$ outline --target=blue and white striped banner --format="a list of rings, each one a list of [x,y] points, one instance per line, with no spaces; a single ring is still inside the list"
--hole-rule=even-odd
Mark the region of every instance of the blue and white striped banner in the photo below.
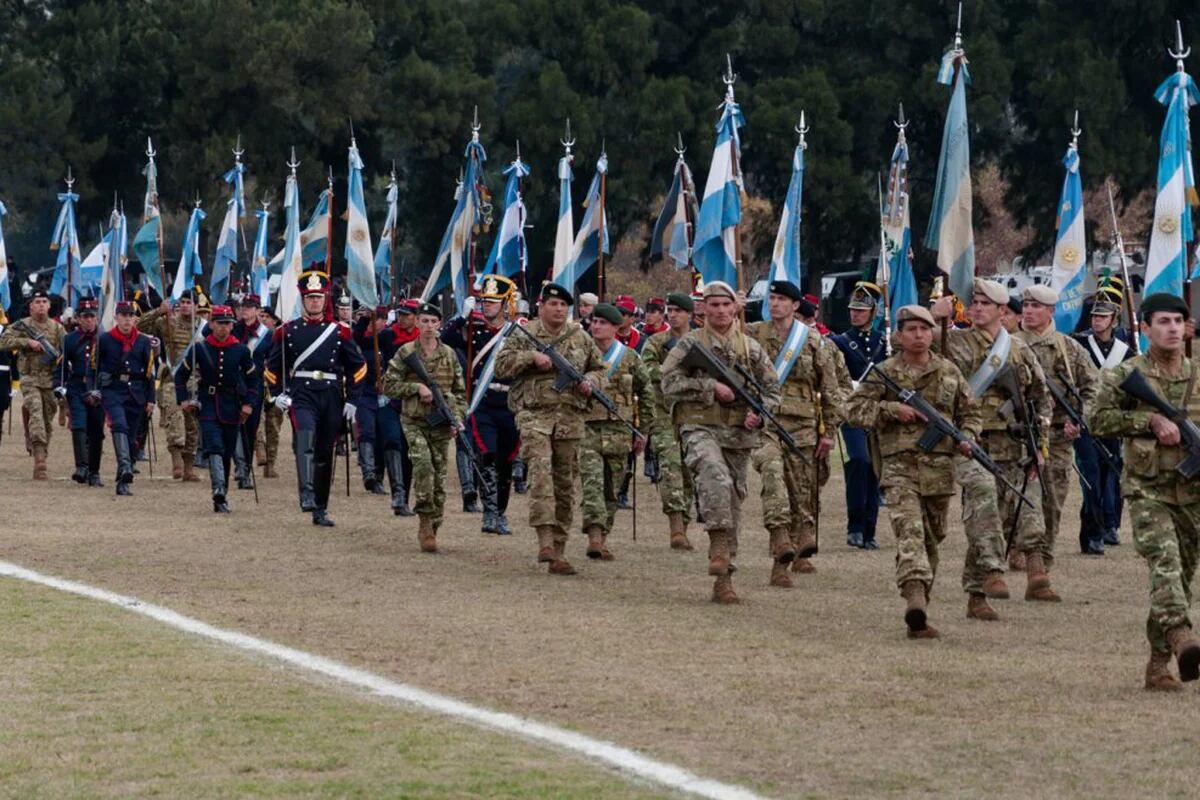
[[[604,178],[607,174],[608,166],[606,154],[602,153],[597,162],[596,171],[584,202],[585,211],[571,251],[571,260],[561,275],[558,282],[574,293],[576,285],[598,260],[601,249],[606,254],[610,253],[607,223],[606,214],[602,214]]]
[[[469,294],[468,276],[473,233],[481,218],[480,188],[483,178],[483,166],[486,161],[486,153],[475,132],[465,151],[465,164],[463,178],[456,193],[456,205],[442,240],[430,274],[420,299],[425,302],[448,287],[452,291],[457,315],[464,316],[464,303]]]
[[[1077,148],[1073,141],[1063,160],[1066,172],[1058,209],[1056,245],[1054,251],[1051,287],[1060,293],[1055,310],[1055,326],[1059,332],[1073,333],[1083,312],[1083,293],[1087,264],[1083,191],[1080,172],[1080,160]]]
[[[1186,276],[1187,244],[1194,238],[1191,206],[1197,203],[1194,174],[1190,151],[1189,108],[1200,101],[1200,94],[1193,79],[1181,69],[1169,77],[1156,89],[1155,98],[1168,108],[1160,140],[1160,155],[1157,173],[1158,192],[1146,266],[1143,296],[1163,292],[1182,297],[1185,277],[1197,277],[1200,273]]]
[[[740,156],[740,129],[745,123],[743,115],[733,97],[733,88],[730,84],[722,109],[722,114],[716,128],[717,136],[695,232],[693,259],[705,283],[720,280],[732,286],[737,286],[737,253],[736,230],[741,218],[741,203],[742,177],[739,164]]]
[[[963,302],[968,302],[971,295],[975,273],[975,251],[973,235],[969,140],[969,132],[965,91],[970,79],[961,51],[951,51],[962,62],[957,81],[953,79],[953,88],[944,128],[934,195],[925,245],[938,252],[937,266],[948,278],[948,289]],[[945,62],[938,81],[945,84]]]
[[[803,140],[794,150],[791,177],[775,243],[768,278],[768,285],[775,281],[786,281],[802,289],[801,229],[803,188],[805,170],[805,158],[806,144]],[[762,302],[761,313],[763,319],[770,319],[769,296],[765,296]]]
[[[571,253],[575,236],[571,192],[573,173],[571,166],[574,158],[569,153],[558,160],[557,174],[560,185],[560,200],[555,242],[553,266],[551,276],[552,282],[561,283],[562,274],[571,263]]]
[[[378,293],[376,287],[374,262],[364,197],[362,173],[363,165],[355,141],[352,136],[348,158],[349,162],[346,219],[347,224],[344,254],[347,261],[347,285],[352,297],[364,306],[374,309],[378,304]]]
[[[386,199],[388,211],[375,255],[374,264],[376,276],[380,287],[381,300],[384,305],[391,305],[396,295],[392,284],[393,242],[398,221],[398,187],[393,173],[387,192]]]
[[[172,299],[179,300],[184,291],[194,288],[196,278],[202,276],[203,270],[199,242],[199,230],[201,221],[205,219],[207,214],[197,206],[192,212],[183,244],[180,263],[176,273],[172,291]]]
[[[892,329],[896,328],[896,312],[900,307],[918,303],[918,293],[911,258],[911,232],[909,187],[907,180],[908,147],[902,129],[892,156],[882,218],[883,245],[884,251],[881,267],[886,267]],[[877,275],[876,284],[885,276]]]
[[[522,179],[530,174],[530,168],[518,157],[503,171],[507,177],[504,199],[504,209],[500,225],[489,256],[484,268],[476,278],[475,288],[479,289],[485,275],[496,274],[505,277],[512,277],[526,270],[527,258],[525,235],[526,211],[520,189]]]

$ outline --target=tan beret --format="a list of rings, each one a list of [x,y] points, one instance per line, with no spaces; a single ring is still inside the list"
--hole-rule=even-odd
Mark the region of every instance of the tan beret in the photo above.
[[[598,304],[599,300],[597,295],[589,292],[579,294],[578,298],[578,302],[583,304],[594,305]]]
[[[713,297],[725,297],[732,300],[736,300],[736,296],[734,290],[728,283],[721,281],[713,281],[706,284],[703,291],[704,300]]]
[[[1007,290],[1003,285],[995,281],[979,278],[975,278],[973,285],[973,292],[982,295],[991,302],[999,305],[1003,305],[1007,304],[1009,297]]]
[[[1024,302],[1034,302],[1042,305],[1053,306],[1057,304],[1059,297],[1059,293],[1048,286],[1043,284],[1036,284],[1023,290],[1021,296]]]
[[[922,306],[918,305],[907,305],[901,307],[896,314],[896,320],[898,326],[908,321],[917,321],[922,322],[931,327],[935,327],[936,323],[930,311]]]

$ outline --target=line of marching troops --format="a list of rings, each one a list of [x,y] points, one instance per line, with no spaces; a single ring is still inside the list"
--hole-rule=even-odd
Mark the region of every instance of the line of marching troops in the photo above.
[[[195,453],[209,470],[214,512],[227,512],[230,469],[241,488],[253,487],[252,459],[262,426],[266,477],[273,477],[279,425],[286,414],[292,426],[300,507],[318,526],[333,526],[328,507],[337,447],[353,437],[366,490],[382,494],[386,472],[394,514],[417,516],[419,549],[437,553],[451,444],[459,462],[465,509],[482,499],[484,533],[509,534],[507,508],[516,466],[524,468],[538,559],[555,575],[576,574],[565,550],[578,505],[589,559],[613,560],[610,537],[638,454],[652,461],[672,550],[690,551],[689,522],[706,531],[714,602],[732,604],[748,469],[760,473],[762,516],[773,562],[769,586],[791,588],[794,573],[811,572],[819,544],[820,494],[836,447],[846,470],[847,544],[872,550],[881,503],[897,539],[895,575],[910,639],[937,638],[926,616],[951,496],[961,490],[966,553],[961,577],[968,619],[998,620],[992,601],[1009,598],[1006,571],[1024,571],[1026,601],[1059,602],[1050,579],[1065,497],[1076,472],[1083,491],[1079,544],[1083,554],[1100,555],[1118,540],[1123,495],[1131,504],[1135,542],[1152,571],[1147,688],[1178,689],[1172,658],[1184,681],[1200,678],[1200,645],[1189,622],[1190,584],[1200,550],[1200,490],[1176,469],[1188,456],[1182,424],[1124,390],[1124,381],[1136,371],[1187,416],[1197,374],[1182,348],[1193,332],[1185,302],[1162,294],[1145,298],[1139,317],[1148,352],[1137,357],[1118,322],[1124,289],[1106,278],[1095,295],[1089,332],[1069,337],[1054,329],[1055,291],[1035,285],[1014,299],[995,281],[976,279],[963,324],[955,322],[953,297],[899,309],[890,337],[876,324],[883,291],[867,281],[857,284],[850,300],[850,331],[831,335],[820,325],[816,300],[788,282],[770,283],[764,321],[742,325],[745,297],[722,282],[650,301],[640,330],[632,297],[604,304],[552,283],[542,286],[530,321],[511,280],[488,275],[463,316],[444,323],[440,307],[414,301],[354,313],[348,300],[332,309],[330,276],[315,268],[300,276],[301,318],[280,325],[249,296],[235,309],[218,305],[202,315],[192,294],[149,311],[121,302],[110,331],[97,330],[95,300],[79,301],[71,334],[49,316],[49,297],[35,293],[27,316],[0,332],[0,352],[16,352],[20,384],[35,479],[44,479],[52,421],[60,400],[68,406],[78,482],[97,486],[105,423],[117,458],[117,494],[128,494],[157,403],[176,480],[195,481]]]

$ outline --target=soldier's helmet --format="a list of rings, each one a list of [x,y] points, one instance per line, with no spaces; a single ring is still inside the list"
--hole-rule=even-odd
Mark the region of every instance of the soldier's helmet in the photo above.
[[[301,295],[321,294],[325,294],[329,291],[331,284],[329,275],[325,272],[321,270],[312,269],[301,274],[298,281],[298,288]]]
[[[874,310],[883,294],[882,288],[876,284],[868,281],[858,281],[852,290],[848,307],[849,309]]]

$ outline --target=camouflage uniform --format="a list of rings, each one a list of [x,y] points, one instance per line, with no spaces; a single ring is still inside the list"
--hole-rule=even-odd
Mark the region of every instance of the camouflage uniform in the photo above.
[[[579,452],[579,465],[582,477],[582,506],[583,530],[585,535],[593,525],[600,529],[601,542],[611,532],[617,506],[618,494],[628,455],[631,451],[631,434],[625,423],[614,418],[598,403],[592,402],[586,417],[586,434]],[[635,349],[627,347],[619,364],[607,370],[608,394],[624,418],[632,422],[636,419],[639,430],[648,431],[655,429],[655,413],[648,370]],[[599,552],[607,552],[603,545]]]
[[[173,366],[165,360],[161,367],[157,403],[160,413],[160,427],[166,430],[168,447],[173,456],[177,454],[183,461],[185,471],[190,472],[192,461],[199,442],[199,424],[195,416],[183,412],[176,401],[172,374]],[[169,318],[160,308],[148,312],[138,319],[138,330],[159,338],[163,343],[166,359],[173,353],[176,359],[181,358],[204,324],[199,318],[189,319],[178,313],[172,313]],[[194,378],[187,388],[194,395],[197,384]]]
[[[1018,510],[1018,501],[986,470],[973,460],[958,457],[954,475],[962,490],[963,521],[968,543],[962,578],[963,590],[970,594],[979,595],[989,574],[1003,571],[1006,536]],[[1023,484],[1025,454],[1022,442],[1010,435],[1007,421],[1000,413],[1000,408],[1009,398],[993,383],[977,401],[982,424],[979,444],[1003,470],[1008,480],[1019,487]],[[1051,401],[1045,386],[1043,373],[1034,353],[1019,337],[1013,336],[1007,364],[1015,370],[1024,400],[1033,400],[1039,421],[1049,418]],[[947,356],[968,380],[984,361],[993,345],[993,337],[981,328],[949,331]],[[1049,555],[1041,502],[1041,489],[1031,480],[1025,495],[1035,507],[1021,510],[1014,548],[1022,552],[1038,552],[1044,557]]]
[[[823,347],[819,334],[811,329],[803,347],[781,389],[782,396],[776,416],[802,449],[800,456],[783,447],[770,432],[763,437],[761,446],[753,453],[752,464],[762,477],[763,525],[770,531],[781,529],[787,532],[794,546],[803,551],[802,542],[815,544],[816,516],[819,510],[816,506],[813,488],[821,485],[814,452],[822,430],[835,433],[843,421],[845,391],[839,376],[835,347]],[[767,358],[774,364],[785,344],[769,320],[748,325],[747,333],[761,344]]]
[[[683,464],[681,450],[671,419],[671,415],[661,388],[663,361],[678,339],[670,329],[652,336],[647,340],[641,357],[647,370],[654,401],[654,423],[652,427],[642,427],[651,434],[651,442],[659,463],[659,478],[658,489],[663,513],[669,515],[675,513],[682,514],[685,521],[690,521],[694,497],[694,490],[691,474]]]
[[[672,349],[662,367],[662,391],[668,403],[683,446],[684,462],[693,475],[699,512],[710,538],[710,573],[718,578],[714,588],[714,600],[736,602],[729,579],[737,553],[742,503],[747,494],[746,470],[751,454],[761,443],[760,431],[745,429],[744,422],[748,409],[740,402],[718,404],[714,394],[716,381],[703,372],[685,370],[681,364],[696,342],[704,344],[728,366],[742,365],[763,387],[762,403],[772,413],[779,405],[782,394],[773,365],[757,341],[738,331],[736,324],[725,337],[706,327],[686,333]]]
[[[283,413],[272,403],[264,402],[263,411],[263,423],[259,428],[257,437],[258,443],[262,444],[265,457],[263,477],[276,477],[276,468],[280,431],[283,419]]]
[[[901,590],[906,582],[917,581],[924,585],[926,597],[930,594],[938,563],[938,549],[945,536],[949,502],[954,490],[954,459],[957,451],[953,440],[946,436],[930,453],[919,449],[917,442],[928,427],[926,422],[900,423],[897,417],[899,397],[879,383],[868,382],[859,386],[850,399],[846,415],[852,425],[875,430],[878,434],[882,466],[880,482],[886,499],[886,506],[897,541],[896,584]],[[947,359],[932,354],[930,364],[922,368],[909,367],[898,354],[875,368],[906,389],[915,389],[947,419],[973,438],[978,438],[982,427],[979,412],[972,402],[966,381],[957,367]]]
[[[43,352],[27,349],[28,344],[33,341],[28,335],[11,325],[0,334],[0,350],[17,350],[17,363],[21,380],[22,408],[28,415],[29,446],[39,448],[48,448],[58,404],[53,391],[55,369],[59,366],[57,361],[47,363]],[[19,327],[27,327],[43,335],[61,353],[66,333],[62,325],[49,317],[44,324],[38,324],[29,316],[16,323]]]
[[[1167,446],[1160,444],[1148,426],[1153,409],[1126,395],[1118,386],[1136,367],[1165,400],[1180,408],[1187,408],[1190,420],[1200,424],[1200,411],[1193,399],[1200,374],[1200,364],[1185,358],[1179,377],[1171,376],[1145,353],[1104,372],[1101,387],[1088,416],[1089,427],[1097,437],[1119,436],[1124,438],[1125,464],[1122,479],[1122,495],[1128,500],[1136,551],[1147,561],[1150,572],[1150,610],[1145,631],[1153,652],[1169,653],[1167,630],[1191,625],[1188,612],[1191,598],[1191,583],[1200,555],[1200,481],[1184,479],[1175,468],[1188,454],[1183,445]]]
[[[549,534],[560,559],[568,535],[576,501],[575,488],[579,480],[578,446],[585,433],[585,419],[590,401],[573,386],[558,392],[552,387],[558,373],[553,370],[541,372],[534,365],[535,349],[527,337],[515,331],[507,337],[496,357],[495,377],[513,380],[509,395],[509,407],[513,410],[521,437],[521,454],[527,465],[530,502],[530,525],[539,530],[539,546],[544,549],[543,537]],[[557,334],[550,334],[540,320],[532,320],[525,328],[539,341],[550,344],[595,387],[603,389],[605,385],[603,358],[593,340],[578,323],[567,321]]]
[[[401,401],[401,421],[409,447],[409,455],[412,465],[412,484],[413,510],[424,519],[428,518],[435,533],[443,521],[447,457],[452,434],[449,425],[431,427],[425,420],[434,410],[432,404],[421,402],[418,387],[423,384],[412,373],[403,360],[415,352],[424,364],[430,378],[437,383],[457,419],[461,421],[464,413],[465,386],[462,368],[454,350],[439,342],[433,356],[425,356],[419,339],[402,346],[389,362],[383,380],[383,394]]]
[[[1052,323],[1041,333],[1023,330],[1018,334],[1035,353],[1046,377],[1055,381],[1060,385],[1072,385],[1080,392],[1086,408],[1093,402],[1099,389],[1099,373],[1086,351],[1078,341],[1057,331]],[[1053,403],[1047,458],[1043,471],[1043,481],[1047,496],[1043,506],[1047,544],[1046,563],[1053,562],[1053,551],[1059,528],[1063,507],[1071,480],[1074,451],[1073,441],[1066,438],[1063,427],[1068,418],[1057,403]]]

